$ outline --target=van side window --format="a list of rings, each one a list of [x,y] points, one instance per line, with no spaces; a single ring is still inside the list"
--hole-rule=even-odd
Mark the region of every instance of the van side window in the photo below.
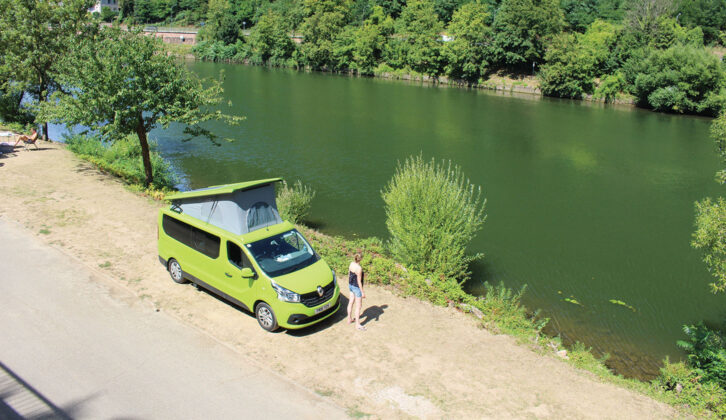
[[[216,259],[219,255],[221,242],[219,237],[183,222],[167,215],[163,215],[162,228],[167,235],[183,244],[192,248],[211,258]]]
[[[221,239],[217,236],[192,226],[194,241],[194,249],[215,260],[219,256]]]
[[[167,215],[163,215],[162,227],[165,233],[172,238],[190,247],[193,247],[192,234],[191,226]]]
[[[228,258],[230,262],[239,268],[249,267],[252,268],[244,252],[240,248],[240,247],[233,243],[228,241],[227,246]]]

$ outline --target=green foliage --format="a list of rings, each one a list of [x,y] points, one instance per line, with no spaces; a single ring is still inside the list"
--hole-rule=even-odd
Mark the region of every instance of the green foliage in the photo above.
[[[249,46],[240,40],[239,40],[234,44],[225,44],[221,41],[201,41],[192,47],[192,53],[198,58],[207,61],[241,61],[248,57]]]
[[[624,88],[625,82],[621,73],[615,73],[617,74],[604,76],[600,83],[597,87],[593,95],[593,99],[602,99],[607,103],[613,103],[620,93]]]
[[[289,35],[290,35],[291,29],[279,13],[270,9],[267,13],[261,16],[256,26],[252,29],[249,39],[251,62],[259,64],[268,64],[276,66],[284,65],[292,56],[295,49],[295,46]]]
[[[68,52],[73,40],[84,38],[97,29],[95,25],[90,24],[87,10],[94,2],[90,0],[58,0],[38,1],[0,0],[0,81],[3,85],[9,80],[13,81],[18,89],[29,92],[34,102],[45,102],[52,91],[58,89],[57,75],[62,69],[61,60]]]
[[[308,186],[304,186],[300,180],[297,180],[291,187],[283,180],[277,191],[276,201],[280,215],[283,219],[295,224],[303,222],[309,213],[311,202],[315,195],[315,191]]]
[[[691,412],[700,417],[709,417],[726,418],[726,392],[714,382],[703,382],[698,371],[681,362],[673,363],[666,359],[658,377],[653,381],[653,385],[665,398],[671,404],[688,408]]]
[[[691,28],[700,27],[703,32],[705,42],[709,44],[720,41],[720,32],[726,30],[726,0],[683,0],[679,2],[678,12],[681,23]]]
[[[678,346],[683,349],[688,353],[688,365],[696,370],[701,378],[700,382],[715,382],[722,388],[726,388],[726,340],[722,332],[707,327],[702,322],[697,325],[684,326],[683,331],[688,337],[687,341],[681,340],[677,342]]]
[[[448,29],[449,33],[454,39],[444,44],[442,55],[446,63],[445,72],[449,77],[465,80],[470,83],[475,83],[486,74],[488,67],[486,46],[492,35],[491,30],[487,23],[489,19],[488,6],[478,3],[468,3],[457,10],[454,14]]]
[[[101,13],[100,17],[102,21],[107,22],[111,22],[118,17],[118,12],[116,12],[112,11],[109,7],[104,7],[101,9]]]
[[[336,38],[348,22],[351,4],[349,0],[304,0],[306,16],[299,29],[304,38],[300,48],[301,59],[304,64],[314,69],[331,69],[335,68],[334,51],[334,42]]]
[[[426,163],[420,155],[408,159],[398,166],[394,176],[382,192],[387,217],[386,224],[391,236],[390,248],[395,258],[410,267],[427,274],[439,275],[445,278],[464,280],[468,278],[468,264],[482,255],[468,256],[465,251],[471,240],[481,228],[485,220],[484,212],[486,200],[482,198],[481,188],[471,184],[458,166],[452,166],[451,162],[438,163],[432,160]]]
[[[153,184],[153,169],[151,165],[146,134],[156,126],[166,127],[173,122],[185,123],[185,133],[192,137],[205,136],[214,141],[217,137],[199,124],[215,119],[236,124],[241,118],[228,116],[218,111],[210,111],[209,107],[218,105],[221,100],[221,86],[217,81],[207,88],[177,60],[163,53],[156,38],[145,36],[137,32],[122,31],[117,28],[103,29],[96,39],[81,39],[76,43],[72,53],[63,58],[61,64],[65,71],[58,78],[71,94],[59,92],[55,94],[51,103],[40,109],[45,117],[68,124],[85,126],[99,133],[104,140],[116,141],[130,134],[137,134],[146,172],[146,184]]]
[[[485,295],[477,299],[477,302],[473,304],[485,314],[483,322],[490,329],[499,330],[507,334],[514,335],[521,335],[522,332],[534,330],[538,333],[547,323],[548,319],[538,319],[538,312],[529,315],[526,308],[521,304],[521,300],[526,290],[526,285],[516,292],[501,283],[495,286],[490,285],[488,282],[484,282],[485,291]]]
[[[542,91],[544,95],[573,98],[579,98],[586,94],[594,93],[594,78],[604,71],[607,61],[615,44],[617,27],[604,21],[597,20],[590,26],[585,34],[570,35],[564,34],[556,37],[547,50],[545,58],[546,63],[540,75]]]
[[[684,113],[701,113],[715,116],[722,108],[724,101],[723,85],[725,80],[724,69],[718,59],[704,49],[691,46],[676,45],[665,50],[653,50],[643,64],[640,72],[635,79],[635,93],[640,104],[660,111]]]
[[[207,40],[220,41],[226,44],[234,44],[240,37],[240,32],[242,28],[241,21],[233,11],[232,6],[228,0],[209,0],[205,25],[200,33],[203,39]]]
[[[143,184],[145,180],[145,175],[142,156],[138,144],[138,140],[131,136],[127,136],[114,142],[103,142],[99,137],[79,135],[65,137],[66,148],[81,158],[90,162],[103,170],[121,178],[131,184]],[[155,142],[150,142],[151,156],[151,161],[154,168],[155,178],[152,187],[160,190],[173,189],[176,182],[176,178],[168,163],[156,152],[156,146]]]
[[[717,200],[713,201],[709,198],[696,203],[696,230],[693,236],[692,246],[704,252],[703,260],[709,270],[714,278],[714,282],[710,284],[712,292],[717,293],[726,291],[726,200],[720,196]]]
[[[577,367],[592,372],[601,377],[607,377],[612,376],[612,372],[607,367],[605,363],[609,357],[608,353],[597,359],[592,353],[592,348],[586,346],[580,342],[576,342],[569,351],[568,356],[572,364]]]
[[[569,27],[578,32],[584,32],[587,28],[598,16],[597,0],[562,0],[561,5],[564,15],[565,21]]]
[[[435,12],[433,3],[429,0],[409,0],[396,23],[396,33],[391,41],[394,53],[403,65],[394,67],[408,67],[414,71],[432,76],[438,75],[441,69],[440,56],[441,45],[440,37],[443,27]]]
[[[494,39],[492,52],[494,61],[499,65],[513,69],[525,70],[531,68],[531,63],[541,63],[544,57],[546,45],[551,38],[562,30],[564,23],[563,13],[559,6],[558,0],[503,0],[494,20]]]

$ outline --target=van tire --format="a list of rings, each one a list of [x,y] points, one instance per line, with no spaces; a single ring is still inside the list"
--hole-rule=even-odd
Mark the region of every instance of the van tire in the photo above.
[[[183,272],[180,265],[177,260],[171,258],[168,263],[168,270],[173,281],[179,284],[183,284],[187,282],[186,281],[183,276]]]
[[[269,332],[275,331],[278,327],[276,317],[272,309],[268,304],[264,302],[259,302],[255,308],[255,314],[259,324],[265,330]]]

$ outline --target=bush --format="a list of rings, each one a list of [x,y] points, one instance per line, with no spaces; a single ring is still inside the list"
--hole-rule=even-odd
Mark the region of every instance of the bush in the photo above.
[[[112,143],[103,142],[97,137],[78,135],[67,137],[64,140],[68,149],[81,158],[92,163],[101,169],[119,177],[132,184],[145,184],[145,174],[141,154],[141,150],[135,133]],[[154,177],[153,187],[157,189],[173,189],[175,182],[175,177],[168,163],[155,151],[156,143],[149,141],[151,152],[151,160]]]
[[[726,388],[726,341],[722,333],[716,330],[710,329],[701,322],[698,325],[684,326],[683,331],[688,337],[687,341],[681,340],[677,342],[678,346],[685,350],[688,354],[688,364],[698,372],[701,377],[701,382],[714,382],[723,388]]]
[[[718,59],[703,48],[681,45],[676,45],[665,50],[653,50],[645,61],[642,72],[635,77],[635,93],[640,105],[647,106],[659,111],[686,113],[701,113],[709,115],[717,115],[721,109],[724,95],[722,91],[725,78],[724,70]]]
[[[467,256],[465,251],[469,243],[485,221],[485,203],[480,188],[471,184],[458,166],[452,166],[451,162],[436,163],[433,159],[427,163],[420,155],[408,159],[398,167],[392,179],[382,192],[387,217],[386,224],[391,236],[390,248],[395,258],[425,274],[437,274],[445,278],[465,280],[469,277],[468,264],[482,255]]]
[[[302,222],[307,216],[309,212],[311,202],[315,195],[315,191],[308,187],[303,185],[299,179],[290,187],[284,180],[277,192],[277,202],[278,210],[283,220],[287,220],[294,224]]]
[[[656,389],[665,394],[669,403],[685,406],[698,416],[712,417],[712,413],[721,418],[726,418],[726,392],[714,382],[702,382],[698,371],[681,362],[671,363],[666,359],[658,377],[653,381],[653,385]]]

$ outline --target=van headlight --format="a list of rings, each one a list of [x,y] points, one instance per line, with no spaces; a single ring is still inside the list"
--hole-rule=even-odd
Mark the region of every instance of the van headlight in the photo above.
[[[271,282],[272,287],[277,293],[279,300],[287,302],[300,303],[300,295],[283,287],[279,285],[274,282]]]
[[[338,287],[337,279],[335,271],[331,269],[333,282],[334,288],[334,289]]]

